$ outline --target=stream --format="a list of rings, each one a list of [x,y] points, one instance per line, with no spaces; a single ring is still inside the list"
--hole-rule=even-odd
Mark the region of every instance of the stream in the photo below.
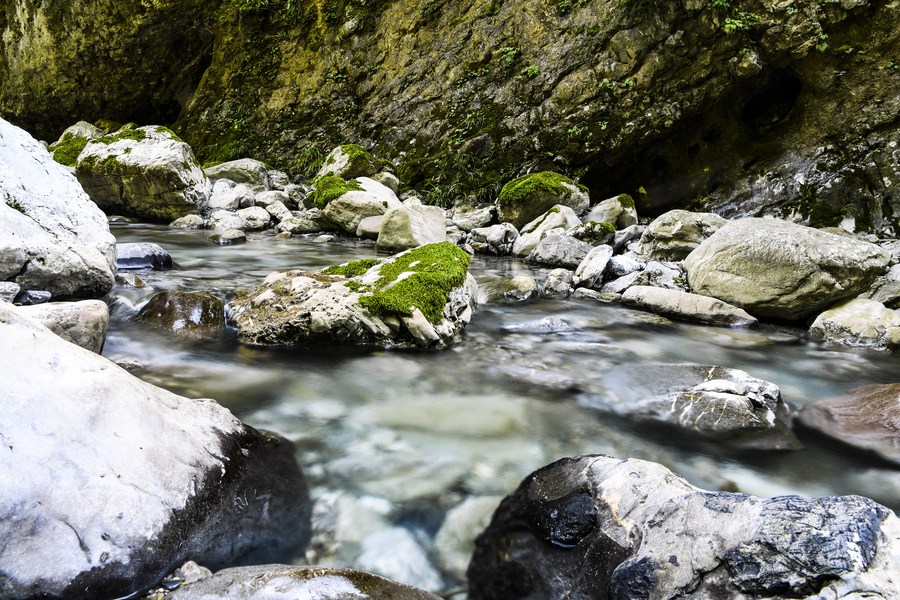
[[[319,502],[314,515],[314,538],[308,558],[318,564],[364,568],[448,595],[464,586],[460,552],[455,561],[435,541],[449,511],[472,498],[499,500],[534,470],[562,457],[593,453],[657,461],[702,488],[744,492],[765,497],[788,494],[813,496],[855,494],[871,497],[896,511],[900,510],[900,472],[815,434],[797,431],[805,450],[785,452],[736,449],[657,425],[637,424],[623,416],[596,409],[599,399],[624,396],[654,382],[659,363],[699,363],[740,369],[779,386],[786,402],[794,408],[870,383],[894,383],[900,380],[900,366],[891,354],[831,345],[808,339],[804,329],[767,324],[754,329],[728,329],[672,322],[651,314],[589,300],[547,300],[479,306],[462,342],[446,351],[426,352],[333,349],[278,350],[243,347],[230,329],[214,340],[183,340],[128,322],[142,303],[163,289],[210,292],[228,302],[235,289],[255,284],[274,270],[315,269],[376,254],[372,243],[339,238],[325,244],[307,236],[284,239],[250,233],[245,245],[220,247],[207,241],[208,231],[188,231],[135,223],[111,223],[118,242],[157,242],[171,254],[177,267],[165,272],[135,271],[145,284],[142,288],[117,285],[108,297],[113,311],[104,356],[129,363],[135,375],[186,397],[213,397],[247,424],[279,433],[297,444],[297,457]],[[475,256],[469,269],[479,282],[519,274],[537,276],[540,270],[515,260]],[[411,531],[417,557],[384,531]]]

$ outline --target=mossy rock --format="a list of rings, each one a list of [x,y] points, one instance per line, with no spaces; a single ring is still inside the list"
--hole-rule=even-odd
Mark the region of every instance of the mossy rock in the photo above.
[[[352,179],[358,177],[368,177],[375,174],[379,171],[378,162],[361,146],[354,144],[346,144],[333,149],[325,159],[323,164],[315,178],[327,176],[335,176],[347,179]]]
[[[363,191],[362,187],[355,179],[347,180],[339,176],[333,175],[324,175],[316,178],[313,182],[315,189],[309,194],[308,198],[314,207],[321,209],[326,208],[331,201],[351,191]]]
[[[588,189],[565,176],[555,172],[546,171],[524,175],[509,182],[502,188],[498,201],[498,212],[501,221],[510,223],[519,229],[549,210],[555,205],[560,204],[570,207],[577,213],[583,213],[589,205]]]

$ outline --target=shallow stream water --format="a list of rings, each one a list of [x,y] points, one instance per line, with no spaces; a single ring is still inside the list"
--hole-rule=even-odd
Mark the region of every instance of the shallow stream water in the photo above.
[[[240,345],[230,329],[216,340],[184,341],[128,322],[138,306],[160,289],[212,292],[227,302],[235,289],[255,284],[273,270],[314,269],[376,254],[372,244],[344,239],[324,244],[309,238],[280,239],[251,234],[246,245],[219,247],[207,241],[208,233],[137,224],[111,224],[117,240],[158,242],[172,255],[177,268],[164,272],[140,271],[145,288],[117,286],[110,295],[112,315],[104,356],[136,364],[135,375],[187,397],[213,397],[250,425],[280,433],[297,444],[297,456],[318,499],[315,539],[309,558],[319,564],[352,565],[445,593],[462,585],[459,555],[455,564],[434,542],[448,511],[475,496],[496,500],[514,489],[525,475],[561,457],[596,453],[658,461],[702,488],[736,490],[761,496],[861,494],[900,510],[900,472],[816,435],[797,432],[806,449],[790,452],[739,450],[660,427],[641,425],[594,407],[611,398],[628,397],[636,387],[653,384],[659,363],[699,363],[740,369],[777,385],[792,408],[863,385],[900,382],[900,365],[893,355],[818,343],[791,327],[766,325],[753,329],[726,329],[671,322],[651,314],[588,300],[547,300],[480,306],[462,342],[449,350],[434,352],[257,349]],[[514,260],[474,257],[470,271],[480,281],[518,274],[540,275],[538,270]],[[400,529],[412,532],[408,547],[383,532]],[[395,554],[395,564],[378,554]]]

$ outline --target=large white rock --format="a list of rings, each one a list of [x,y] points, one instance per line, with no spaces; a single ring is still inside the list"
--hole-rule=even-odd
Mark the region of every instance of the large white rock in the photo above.
[[[107,219],[85,193],[73,175],[53,160],[47,150],[27,133],[5,121],[0,119],[0,191],[4,199],[0,207],[0,280],[12,280],[28,290],[48,290],[56,297],[100,297],[111,289],[116,271],[115,238],[110,234]]]
[[[446,241],[446,217],[444,211],[441,207],[411,204],[392,209],[386,212],[382,219],[379,233],[376,243],[377,249],[385,251],[398,251],[433,243]]]
[[[830,309],[820,314],[811,325],[810,333],[815,336],[846,345],[872,347],[877,349],[888,350],[900,347],[900,313],[884,306],[881,302],[857,298]]]
[[[699,245],[683,262],[693,292],[717,298],[746,310],[755,316],[788,319],[801,319],[864,291],[887,267],[891,259],[890,254],[872,243],[803,226],[777,219],[751,218],[730,222]]]
[[[133,129],[124,128],[115,134],[90,141],[78,157],[76,172],[79,181],[93,201],[107,213],[114,213],[167,223],[198,210],[210,197],[212,186],[198,164],[190,147],[163,127],[146,126]]]
[[[592,248],[576,268],[573,279],[573,285],[599,289],[603,281],[603,276],[609,262],[613,254],[613,247],[606,245],[601,245]]]
[[[242,561],[284,560],[303,550],[309,538],[310,507],[306,485],[287,442],[247,427],[214,401],[185,399],[137,378],[101,356],[67,342],[39,324],[0,303],[0,378],[3,382],[3,408],[0,419],[0,594],[5,598],[114,598],[139,595],[189,559],[217,569]]]

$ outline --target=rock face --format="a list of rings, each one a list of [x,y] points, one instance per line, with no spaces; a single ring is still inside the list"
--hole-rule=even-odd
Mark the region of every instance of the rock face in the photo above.
[[[328,600],[440,600],[437,596],[409,586],[393,582],[371,574],[351,569],[294,567],[283,565],[263,565],[222,570],[214,575],[183,587],[164,597],[173,600],[218,600],[226,598],[234,600],[272,600],[276,598],[286,598]]]
[[[74,177],[52,159],[47,151],[24,131],[0,119],[0,188],[4,201],[0,206],[0,280],[14,281],[25,289],[50,291],[55,297],[100,297],[111,289],[116,271],[115,239],[110,233],[106,218],[80,187]]]
[[[680,429],[689,435],[716,440],[739,447],[767,449],[797,449],[801,447],[789,428],[789,410],[782,400],[780,389],[772,383],[756,378],[741,370],[706,365],[658,363],[620,366],[604,374],[603,390],[599,394],[582,396],[581,403],[587,406],[624,415],[636,420],[662,422]]]
[[[821,231],[776,219],[752,219],[730,222],[698,246],[685,260],[684,265],[693,292],[717,298],[744,309],[755,316],[788,319],[801,319],[859,293],[867,288],[886,268],[891,255],[871,243]]]
[[[310,507],[307,488],[288,442],[243,425],[230,412],[212,401],[185,399],[137,379],[104,358],[61,340],[48,330],[0,305],[0,369],[4,383],[4,414],[0,424],[0,477],[5,482],[0,493],[0,536],[5,541],[0,553],[0,596],[7,598],[38,597],[121,597],[146,590],[188,559],[216,568],[290,558],[303,550],[310,536]]]
[[[824,400],[804,406],[798,416],[799,422],[805,426],[816,430],[846,444],[865,450],[874,452],[884,459],[900,465],[900,384],[885,384],[867,386],[854,390],[843,396]]]
[[[295,271],[270,274],[260,286],[240,291],[230,305],[229,320],[237,326],[240,341],[251,344],[279,346],[329,344],[345,344],[381,347],[443,347],[457,340],[470,320],[476,305],[477,285],[468,271],[469,256],[453,244],[445,242],[425,246],[404,252],[386,260],[364,259],[314,272]]]
[[[200,337],[213,335],[224,328],[224,304],[218,297],[204,293],[167,290],[155,294],[141,309],[135,317],[135,321],[185,337]]]
[[[79,181],[93,201],[106,213],[116,213],[166,223],[194,212],[208,199],[211,193],[211,185],[196,160],[190,147],[163,127],[146,126],[138,128],[124,128],[114,134],[89,142],[79,156],[75,172]]]
[[[856,496],[813,498],[790,496],[762,499],[743,494],[702,491],[657,464],[633,459],[620,460],[599,455],[560,460],[530,475],[498,508],[489,527],[476,539],[476,549],[468,569],[470,597],[476,600],[509,598],[534,599],[592,598],[597,600],[703,598],[726,600],[851,597],[893,598],[900,593],[900,583],[895,564],[900,547],[900,522],[891,511],[869,499]]]
[[[810,334],[830,341],[853,346],[862,346],[888,350],[900,347],[900,315],[894,310],[886,308],[881,302],[857,298],[821,313],[810,326]]]

